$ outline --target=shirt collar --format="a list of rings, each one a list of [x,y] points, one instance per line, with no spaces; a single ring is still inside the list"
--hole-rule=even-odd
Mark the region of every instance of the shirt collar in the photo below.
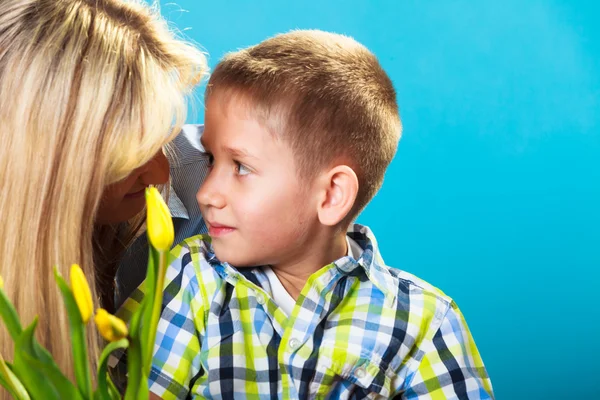
[[[382,257],[379,251],[376,239],[372,231],[368,227],[358,224],[351,224],[347,231],[347,235],[351,238],[361,247],[362,251],[361,256],[357,260],[350,256],[342,257],[333,263],[339,272],[348,275],[352,275],[364,273],[367,277],[391,302],[395,301],[398,289],[396,279],[385,265]],[[249,277],[254,274],[254,279],[263,280],[267,280],[263,273],[254,273],[261,268],[245,268],[241,269],[243,272],[225,262],[221,264],[215,256],[211,245],[208,250],[207,259],[221,276],[233,285],[239,278],[241,274],[252,281]]]
[[[351,224],[347,231],[347,235],[355,241],[362,249],[362,253],[358,259],[347,256],[340,259],[334,263],[340,272],[351,275],[357,273],[364,272],[370,281],[387,296],[389,296],[394,299],[397,291],[397,285],[393,276],[385,265],[379,250],[376,238],[369,227],[358,224]]]
[[[169,189],[168,206],[170,211],[173,218],[180,218],[188,220],[190,218],[187,210],[180,198],[177,195],[171,183]]]

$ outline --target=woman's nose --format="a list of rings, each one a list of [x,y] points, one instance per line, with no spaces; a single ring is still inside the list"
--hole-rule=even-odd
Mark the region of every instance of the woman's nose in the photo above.
[[[168,182],[169,178],[169,164],[168,160],[162,151],[159,151],[148,163],[143,166],[143,172],[141,173],[139,178],[145,186],[152,185],[159,185]]]

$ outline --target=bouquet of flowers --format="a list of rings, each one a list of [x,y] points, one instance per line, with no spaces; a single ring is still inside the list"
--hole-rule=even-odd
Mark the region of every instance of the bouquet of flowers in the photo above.
[[[165,272],[168,264],[169,251],[174,239],[173,223],[167,206],[156,188],[147,188],[146,192],[147,210],[147,232],[150,246],[146,284],[146,294],[140,307],[134,312],[128,328],[124,321],[100,308],[96,310],[94,320],[98,330],[108,343],[101,353],[96,374],[96,387],[93,388],[87,348],[85,330],[94,313],[90,289],[82,270],[78,265],[72,265],[70,272],[70,284],[55,270],[55,278],[68,311],[75,375],[74,383],[62,373],[49,352],[35,339],[36,319],[27,327],[23,327],[14,307],[3,290],[3,282],[0,276],[0,315],[15,345],[13,362],[9,362],[0,357],[0,384],[17,400],[41,399],[108,400],[121,399],[121,395],[113,383],[108,373],[108,360],[111,353],[116,350],[127,351],[127,387],[123,399],[147,400],[149,395],[147,383],[151,364],[157,324],[160,315]]]

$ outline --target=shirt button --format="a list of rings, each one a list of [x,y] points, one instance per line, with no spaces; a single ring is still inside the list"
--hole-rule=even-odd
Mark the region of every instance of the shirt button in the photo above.
[[[354,374],[358,379],[363,379],[366,375],[366,371],[363,367],[359,367],[355,369]]]
[[[258,304],[263,305],[265,304],[265,298],[261,293],[257,293],[256,296],[256,300]]]
[[[293,350],[297,349],[300,345],[301,344],[299,340],[295,338],[293,338],[289,341],[289,345],[292,350]]]

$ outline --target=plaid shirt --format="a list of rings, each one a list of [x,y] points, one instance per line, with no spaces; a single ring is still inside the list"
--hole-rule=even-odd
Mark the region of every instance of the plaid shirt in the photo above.
[[[454,302],[437,289],[408,273],[384,266],[374,237],[368,228],[354,224],[347,234],[364,249],[358,261],[346,256],[322,268],[311,276],[301,293],[291,316],[286,315],[272,300],[268,279],[260,268],[237,269],[217,261],[202,236],[191,237],[173,250],[176,259],[168,269],[162,317],[159,323],[149,390],[165,399],[184,398],[191,396],[224,399],[307,399],[311,398],[348,399],[493,399],[491,384],[480,356],[462,315]],[[124,306],[124,317],[137,303],[140,293],[135,294]]]

